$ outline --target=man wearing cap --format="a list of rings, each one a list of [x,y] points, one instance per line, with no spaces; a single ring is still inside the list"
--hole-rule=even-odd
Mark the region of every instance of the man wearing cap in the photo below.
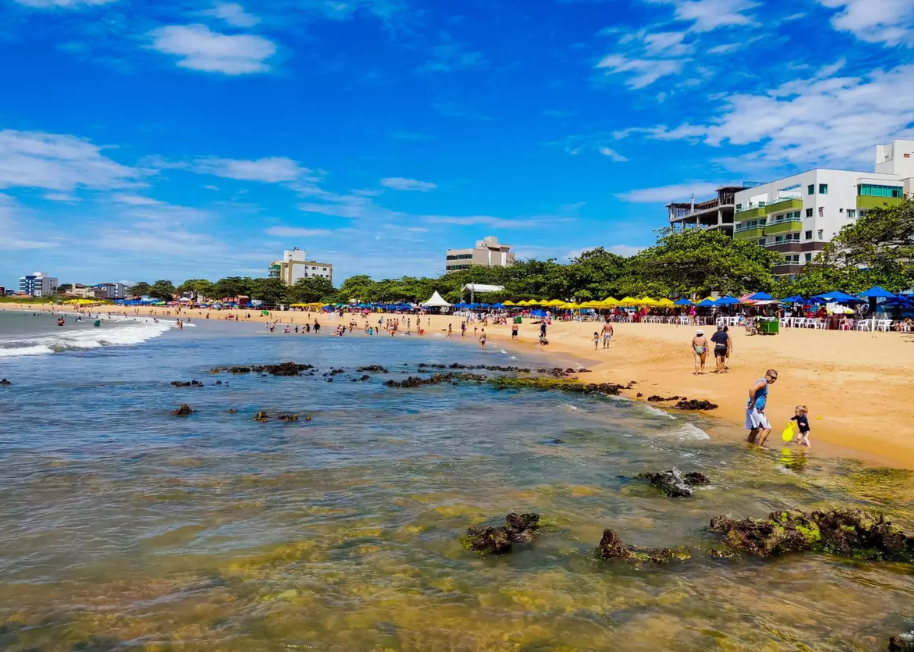
[[[708,343],[707,339],[704,335],[703,329],[699,329],[692,341],[695,365],[695,374],[697,375],[704,372],[707,353]]]
[[[746,410],[746,420],[745,427],[749,431],[748,442],[763,446],[772,429],[765,413],[769,386],[777,380],[778,374],[776,370],[769,369],[763,378],[759,379],[750,389]]]

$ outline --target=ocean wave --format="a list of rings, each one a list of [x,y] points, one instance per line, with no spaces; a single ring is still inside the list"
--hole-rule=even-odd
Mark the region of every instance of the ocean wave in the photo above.
[[[669,436],[683,440],[709,440],[710,436],[704,431],[691,423],[687,423],[677,429],[661,433],[665,436]]]
[[[5,358],[51,354],[71,350],[87,350],[112,346],[128,346],[140,344],[161,335],[174,327],[174,322],[128,323],[118,320],[119,324],[76,330],[72,330],[38,337],[0,340],[0,359]]]
[[[671,420],[675,420],[677,418],[675,416],[666,411],[649,405],[645,405],[644,408],[648,413],[656,415],[665,417]]]

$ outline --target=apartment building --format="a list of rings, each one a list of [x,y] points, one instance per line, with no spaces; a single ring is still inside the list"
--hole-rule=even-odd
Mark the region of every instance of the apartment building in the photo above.
[[[510,252],[510,245],[499,243],[496,237],[488,236],[477,242],[475,247],[464,249],[448,249],[446,255],[446,272],[451,273],[468,269],[472,266],[505,267],[514,264],[516,258],[514,254]]]
[[[327,278],[332,284],[332,264],[307,260],[306,251],[295,247],[293,249],[284,251],[282,260],[271,263],[269,273],[270,278],[281,278],[286,285],[293,285],[299,280],[304,278],[321,277]]]
[[[36,297],[44,297],[56,294],[58,286],[58,279],[55,277],[51,277],[45,272],[35,272],[32,274],[21,276],[19,280],[19,292]]]
[[[727,186],[719,188],[715,198],[696,203],[693,197],[691,202],[674,202],[667,206],[670,227],[675,230],[683,230],[689,228],[699,228],[718,229],[730,236],[734,236],[735,208],[735,194],[748,188],[747,184],[736,186]]]
[[[736,194],[735,238],[752,241],[771,249],[783,256],[783,263],[774,267],[774,273],[780,275],[796,275],[846,225],[852,223],[874,207],[901,202],[904,196],[905,183],[898,174],[861,172],[825,169],[815,169],[741,191]]]
[[[124,299],[127,297],[128,286],[122,283],[100,283],[95,286],[96,290],[95,296],[98,298],[103,298],[111,300]]]
[[[93,286],[88,286],[80,284],[73,284],[68,293],[81,298],[97,298],[97,288]]]

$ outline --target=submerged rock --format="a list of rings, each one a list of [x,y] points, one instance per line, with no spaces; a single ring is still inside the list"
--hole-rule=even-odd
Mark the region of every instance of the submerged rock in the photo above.
[[[203,383],[196,380],[193,380],[184,382],[180,381],[172,381],[170,384],[174,387],[203,387],[204,385]]]
[[[174,416],[186,416],[191,415],[193,411],[188,404],[181,404],[177,409],[172,411],[171,414]]]
[[[653,563],[668,563],[674,560],[684,561],[691,558],[691,552],[684,546],[679,546],[672,548],[645,548],[626,545],[618,534],[610,529],[605,529],[599,545],[600,556],[604,559],[621,559],[636,564],[648,562]]]
[[[235,366],[215,367],[210,370],[214,374],[222,372],[226,372],[235,374],[254,373],[268,374],[276,376],[296,376],[300,375],[305,371],[313,369],[313,365],[301,364],[297,364],[293,362],[282,362],[284,363],[275,364],[244,366]]]
[[[278,421],[285,422],[293,422],[298,421],[299,415],[297,414],[281,414],[276,417]]]
[[[508,378],[500,377],[488,379],[488,383],[498,390],[513,389],[523,389],[556,390],[569,393],[592,395],[618,395],[624,390],[632,387],[611,383],[586,383],[571,381],[560,378]]]
[[[238,409],[232,408],[230,408],[226,411],[230,414],[234,414],[238,412]]]
[[[465,543],[471,549],[478,552],[496,554],[501,554],[511,551],[513,543],[529,543],[534,539],[539,528],[540,515],[534,513],[518,514],[512,512],[506,516],[506,526],[481,528],[475,527],[468,528]]]
[[[691,472],[684,475],[675,468],[654,473],[641,473],[636,477],[648,480],[666,495],[670,497],[691,497],[693,492],[691,486],[710,484],[710,479],[698,472]]]
[[[725,533],[724,542],[738,550],[764,557],[796,551],[812,550],[862,559],[914,562],[914,539],[906,536],[900,528],[885,519],[884,515],[870,513],[864,510],[843,508],[809,513],[798,511],[771,512],[767,519],[751,519],[735,520],[727,516],[715,517],[710,524],[710,531]]]
[[[370,372],[389,373],[388,369],[387,369],[381,365],[370,365],[357,368],[357,372]]]
[[[254,420],[261,423],[269,421],[269,414],[265,411],[258,411],[255,416]]]
[[[717,409],[718,405],[714,404],[707,400],[698,400],[694,399],[690,400],[684,398],[675,404],[674,408],[684,410],[710,410]]]
[[[0,386],[8,386],[12,384],[8,379],[4,378],[2,379],[0,379]]]
[[[904,633],[890,638],[888,646],[888,649],[893,652],[914,652],[914,632],[909,633]]]
[[[444,383],[456,383],[456,381],[464,381],[483,382],[487,380],[486,376],[478,374],[448,372],[450,373],[437,373],[426,379],[411,376],[402,381],[398,381],[390,380],[383,383],[386,387],[407,388],[412,388],[431,385],[436,385]]]

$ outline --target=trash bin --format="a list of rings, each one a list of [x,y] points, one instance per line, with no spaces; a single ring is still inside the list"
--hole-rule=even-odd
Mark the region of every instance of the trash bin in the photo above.
[[[779,334],[779,321],[776,319],[763,319],[758,321],[758,333],[766,335]]]

